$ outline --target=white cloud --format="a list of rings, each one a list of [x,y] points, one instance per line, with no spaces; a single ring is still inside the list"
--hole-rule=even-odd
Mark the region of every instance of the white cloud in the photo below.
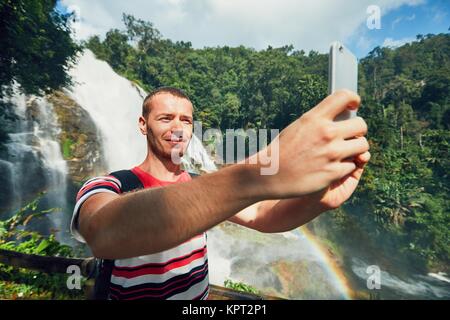
[[[392,22],[391,27],[393,29],[394,29],[396,25],[402,21],[406,21],[408,22],[412,21],[416,18],[415,14],[410,15],[412,16],[401,16],[397,18]]]
[[[368,17],[366,10],[369,5],[379,5],[383,14],[405,4],[412,5],[421,4],[423,0],[362,0],[358,1],[330,0],[305,0],[301,1],[291,0],[135,0],[131,1],[111,0],[94,1],[86,0],[61,0],[64,6],[77,6],[81,15],[78,37],[84,39],[93,34],[103,35],[111,28],[123,29],[121,18],[123,12],[132,14],[137,18],[153,22],[165,37],[174,40],[192,41],[194,47],[200,48],[205,46],[242,45],[259,49],[265,48],[269,45],[278,46],[293,44],[296,49],[326,51],[330,42],[336,40],[346,43],[361,26],[365,26]]]
[[[382,47],[386,47],[393,48],[399,47],[407,43],[408,43],[412,42],[416,40],[415,38],[408,37],[396,40],[393,40],[395,39],[387,37],[383,42]]]
[[[444,21],[447,15],[447,12],[439,11],[437,11],[433,17],[433,21],[436,23],[440,23]]]
[[[396,25],[402,21],[403,19],[403,17],[397,17],[391,24],[391,28],[394,29]]]
[[[415,19],[417,17],[415,16],[417,15],[413,14],[410,16],[405,17],[406,22],[407,21],[411,21]]]

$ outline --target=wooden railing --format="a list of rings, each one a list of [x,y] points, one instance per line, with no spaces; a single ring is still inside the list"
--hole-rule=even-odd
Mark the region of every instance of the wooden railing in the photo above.
[[[0,264],[3,264],[18,268],[23,268],[46,273],[66,273],[69,266],[77,265],[80,269],[81,275],[91,280],[95,273],[96,265],[96,261],[93,257],[83,258],[50,257],[31,254],[27,254],[8,250],[0,249]],[[270,296],[260,295],[233,290],[229,288],[222,287],[215,285],[210,285],[210,290],[209,299],[214,300],[278,300],[279,298]],[[85,298],[90,299],[89,295]]]

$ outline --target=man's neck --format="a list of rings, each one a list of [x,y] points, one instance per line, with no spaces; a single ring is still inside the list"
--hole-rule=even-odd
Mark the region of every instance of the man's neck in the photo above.
[[[143,163],[141,163],[138,167],[142,170],[150,174],[156,178],[160,180],[167,181],[176,181],[179,177],[182,172],[181,166],[174,164],[171,160],[154,154],[150,149],[147,154],[146,158]]]

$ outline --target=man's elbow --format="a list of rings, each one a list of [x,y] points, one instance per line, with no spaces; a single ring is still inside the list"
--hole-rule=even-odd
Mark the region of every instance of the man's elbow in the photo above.
[[[120,259],[116,252],[112,252],[110,248],[108,247],[103,246],[93,243],[95,244],[89,245],[89,246],[91,250],[94,257],[101,259],[107,259],[111,260]]]
[[[92,253],[96,258],[105,259],[117,259],[114,253],[111,249],[115,245],[109,241],[105,241],[105,230],[99,224],[93,216],[92,216],[81,221],[79,227],[80,233],[84,238]]]
[[[102,223],[103,221],[99,222],[93,215],[82,224],[80,224],[80,232],[86,241],[92,253],[96,258],[113,260],[118,259],[126,259],[138,256],[151,254],[163,251],[173,247],[173,243],[168,243],[166,238],[158,234],[146,237],[145,243],[139,240],[138,237],[124,239],[113,235],[113,232]]]
[[[88,245],[94,257],[102,259],[117,259],[117,256],[112,252],[111,251],[111,244],[108,246],[104,244],[105,242],[100,235],[96,234],[92,234],[87,238],[86,239]]]
[[[114,243],[105,241],[100,235],[95,235],[85,239],[94,257],[102,259],[108,259],[112,260],[125,258],[120,255],[119,249]]]

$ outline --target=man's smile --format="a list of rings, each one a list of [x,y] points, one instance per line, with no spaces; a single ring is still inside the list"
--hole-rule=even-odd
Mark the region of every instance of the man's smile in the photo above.
[[[180,145],[186,141],[185,139],[181,138],[178,137],[173,135],[172,137],[167,139],[168,138],[164,139],[164,140],[172,146]]]

